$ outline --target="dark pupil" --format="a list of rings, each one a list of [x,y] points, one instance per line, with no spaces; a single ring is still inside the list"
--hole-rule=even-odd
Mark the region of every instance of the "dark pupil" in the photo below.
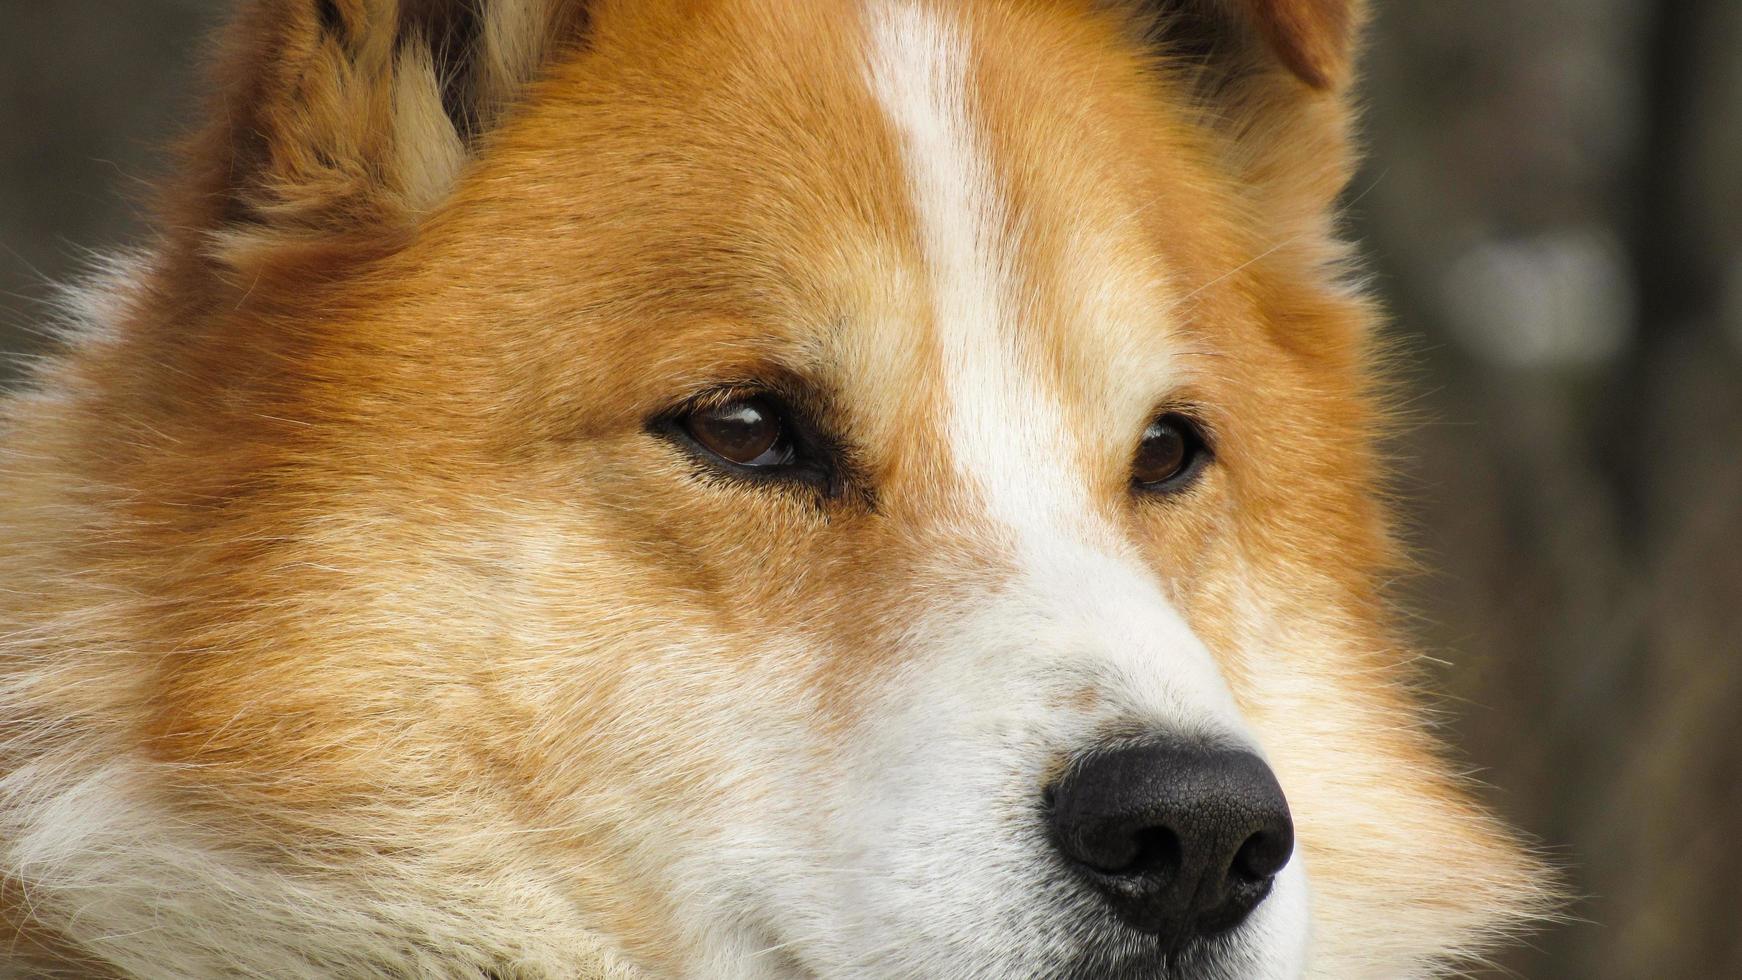
[[[1185,437],[1177,427],[1162,421],[1152,422],[1145,432],[1135,465],[1135,476],[1139,483],[1152,483],[1164,481],[1178,474],[1186,462],[1187,450]]]
[[[773,414],[754,402],[743,401],[703,410],[691,418],[691,435],[710,451],[734,463],[749,464],[757,461],[775,447],[781,433],[780,427]]]

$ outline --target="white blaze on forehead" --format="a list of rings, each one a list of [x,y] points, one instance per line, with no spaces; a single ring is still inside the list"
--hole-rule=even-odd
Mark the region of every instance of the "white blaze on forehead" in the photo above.
[[[969,40],[961,26],[919,0],[889,0],[869,11],[870,87],[898,135],[931,289],[932,317],[942,360],[949,450],[962,481],[977,488],[988,517],[1013,536],[1023,591],[1046,622],[1078,624],[1072,646],[1104,675],[1122,678],[1119,694],[1139,713],[1182,727],[1209,727],[1232,735],[1243,727],[1217,667],[1140,563],[1132,559],[1115,531],[1097,517],[1059,398],[1048,389],[1040,352],[1022,347],[1016,328],[1031,311],[1023,309],[1007,205],[971,111]],[[1067,650],[1050,650],[1038,655],[1068,660]],[[1028,646],[1020,638],[1004,637],[998,645]]]
[[[871,14],[871,80],[873,91],[899,134],[934,300],[933,316],[946,379],[949,444],[959,473],[979,487],[992,516],[1019,532],[1073,512],[1086,514],[1087,500],[1066,468],[1071,454],[1058,403],[1043,387],[1041,365],[1023,354],[1010,330],[1018,314],[1012,246],[1005,239],[1008,213],[968,106],[968,42],[961,29],[921,3],[899,1],[878,5]]]

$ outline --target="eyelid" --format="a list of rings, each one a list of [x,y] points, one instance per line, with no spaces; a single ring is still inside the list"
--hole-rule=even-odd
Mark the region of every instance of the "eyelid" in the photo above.
[[[673,398],[669,410],[675,411],[722,400],[761,394],[771,395],[790,405],[811,407],[829,387],[814,380],[814,370],[782,360],[755,358],[743,359],[734,358],[715,365],[712,372],[693,372],[671,380],[675,383],[667,390]]]
[[[1157,403],[1142,423],[1139,432],[1146,430],[1148,426],[1161,419],[1171,416],[1177,416],[1185,419],[1201,434],[1206,445],[1215,443],[1217,433],[1216,414],[1209,405],[1195,398],[1176,393],[1176,395]]]
[[[784,407],[784,400],[775,392],[764,386],[749,384],[733,384],[708,388],[678,403],[669,413],[676,415],[685,415],[709,409],[716,409],[736,402],[759,398],[771,400],[778,407]]]

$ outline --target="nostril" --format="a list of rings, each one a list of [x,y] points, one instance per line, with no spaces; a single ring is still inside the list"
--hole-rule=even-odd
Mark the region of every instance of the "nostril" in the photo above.
[[[1292,835],[1276,831],[1262,830],[1252,834],[1243,842],[1236,854],[1230,870],[1232,875],[1238,878],[1254,881],[1272,878],[1285,866],[1293,850]]]
[[[1080,862],[1090,869],[1103,874],[1118,876],[1133,876],[1171,873],[1178,869],[1183,855],[1178,835],[1169,828],[1161,826],[1140,828],[1124,838],[1121,846],[1088,857]]]
[[[1132,874],[1171,874],[1180,867],[1182,860],[1182,848],[1178,835],[1167,826],[1143,827],[1134,836],[1136,851],[1134,858],[1121,873]]]

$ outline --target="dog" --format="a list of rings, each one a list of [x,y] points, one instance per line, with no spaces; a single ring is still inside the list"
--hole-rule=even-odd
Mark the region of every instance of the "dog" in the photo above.
[[[1384,585],[1403,565],[1383,488],[1387,394],[1375,306],[1361,294],[1334,221],[1353,164],[1351,79],[1364,10],[1353,0],[262,0],[245,5],[214,51],[213,98],[163,185],[154,239],[74,294],[64,344],[6,404],[1,483],[0,973],[19,977],[1402,978],[1459,971],[1543,914],[1552,876],[1469,792],[1433,734]]]

